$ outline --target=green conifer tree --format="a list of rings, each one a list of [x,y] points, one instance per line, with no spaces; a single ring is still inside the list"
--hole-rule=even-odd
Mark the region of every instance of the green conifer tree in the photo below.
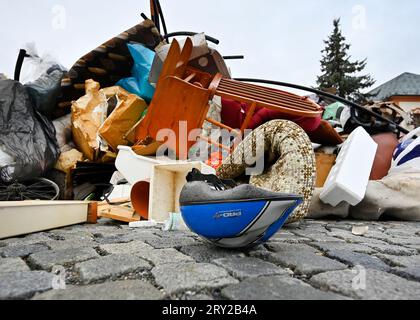
[[[357,102],[365,102],[369,98],[367,94],[363,94],[361,91],[372,86],[376,81],[369,75],[359,75],[365,68],[367,63],[367,59],[351,62],[351,58],[348,54],[351,45],[346,43],[346,39],[343,35],[340,26],[340,19],[335,19],[333,23],[334,25],[334,31],[325,42],[326,47],[322,52],[321,69],[322,75],[318,77],[317,82],[319,90],[326,90],[334,88],[338,96]]]

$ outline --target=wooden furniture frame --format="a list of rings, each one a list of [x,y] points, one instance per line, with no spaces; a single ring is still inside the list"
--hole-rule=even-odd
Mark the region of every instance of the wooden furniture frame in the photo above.
[[[195,129],[201,129],[205,120],[218,127],[229,131],[240,137],[248,127],[258,107],[265,108],[283,112],[288,115],[310,118],[315,118],[322,114],[322,108],[308,98],[280,90],[224,78],[220,73],[212,77],[210,75],[188,67],[193,48],[192,41],[188,38],[181,52],[178,41],[173,41],[158,82],[155,95],[152,101],[147,115],[137,128],[136,134],[137,141],[146,141],[149,137],[156,141],[160,130],[169,129],[176,133],[176,140],[165,144],[170,148],[176,151],[177,156],[183,160],[187,159],[188,151],[195,141],[187,141],[187,149],[179,150],[184,141],[180,141],[180,130],[179,125],[180,121],[186,121],[188,134]],[[227,126],[206,116],[209,108],[209,102],[215,95],[245,103],[250,106],[243,124],[239,130]],[[227,150],[232,151],[232,147],[222,145],[200,135],[199,138]]]

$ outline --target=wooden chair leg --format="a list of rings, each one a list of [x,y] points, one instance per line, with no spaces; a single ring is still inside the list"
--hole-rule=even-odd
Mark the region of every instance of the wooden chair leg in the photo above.
[[[258,104],[254,101],[251,106],[250,110],[249,110],[245,119],[242,125],[241,129],[241,133],[242,133],[247,129],[248,129],[249,124],[251,121],[253,116],[254,116],[257,105]]]

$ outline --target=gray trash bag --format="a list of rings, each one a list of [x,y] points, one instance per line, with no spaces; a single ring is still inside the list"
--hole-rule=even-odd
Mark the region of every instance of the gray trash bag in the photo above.
[[[59,65],[56,65],[51,68],[39,78],[33,82],[25,84],[25,86],[27,89],[33,105],[38,111],[49,118],[51,118],[53,114],[55,107],[57,98],[61,95],[61,82],[64,75],[64,71],[62,69]]]
[[[44,116],[34,108],[26,88],[18,82],[10,80],[0,80],[0,149],[6,154],[14,159],[13,163],[9,163],[0,167],[0,182],[9,183],[16,181],[23,181],[42,176],[55,165],[60,153],[55,134],[55,129],[50,120]]]

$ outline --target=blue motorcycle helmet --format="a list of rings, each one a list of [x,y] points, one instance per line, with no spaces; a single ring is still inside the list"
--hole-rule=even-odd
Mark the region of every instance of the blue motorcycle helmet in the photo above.
[[[269,191],[249,185],[238,185],[232,180],[221,180],[213,175],[204,175],[199,171],[195,169],[187,177],[188,182],[182,190],[180,198],[180,204],[182,216],[189,229],[207,241],[219,247],[235,249],[249,248],[257,246],[266,242],[282,228],[295,209],[303,202],[303,197],[298,195],[284,194]]]

